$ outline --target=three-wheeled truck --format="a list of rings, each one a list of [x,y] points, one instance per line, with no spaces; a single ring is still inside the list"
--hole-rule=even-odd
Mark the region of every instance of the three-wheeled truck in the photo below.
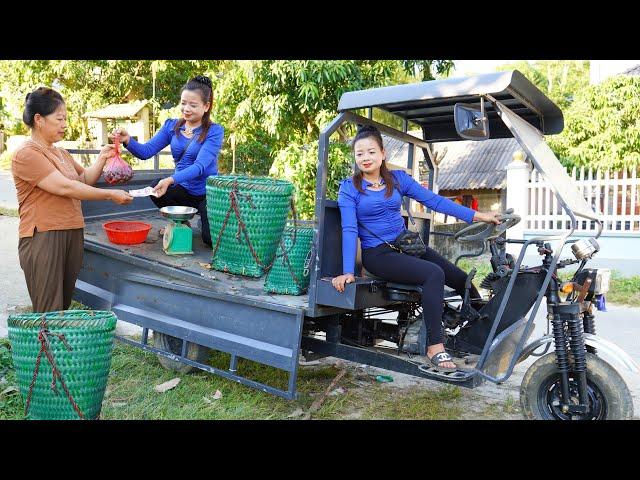
[[[533,355],[539,357],[526,372],[521,387],[521,404],[529,419],[624,419],[633,417],[632,397],[622,377],[602,356],[637,373],[638,367],[624,351],[595,334],[594,308],[608,289],[607,271],[585,267],[597,250],[602,224],[544,141],[544,134],[557,134],[564,128],[561,110],[518,71],[506,72],[401,85],[344,93],[339,102],[337,117],[320,133],[313,243],[308,294],[297,296],[264,294],[262,278],[249,278],[206,269],[213,251],[201,242],[197,225],[193,225],[193,255],[165,256],[158,231],[166,222],[148,198],[137,198],[125,208],[102,202],[85,202],[85,256],[74,298],[91,308],[114,311],[119,319],[142,327],[141,340],[118,336],[119,340],[156,353],[163,366],[183,372],[198,368],[288,399],[295,398],[299,356],[331,356],[465,387],[474,387],[487,380],[498,383],[508,380],[516,364]],[[516,212],[507,212],[501,225],[472,224],[456,234],[457,241],[473,241],[489,247],[492,271],[481,282],[488,295],[480,299],[454,294],[445,295],[443,321],[447,350],[461,362],[456,373],[439,373],[418,360],[426,349],[426,331],[420,315],[420,286],[400,284],[373,277],[357,265],[357,279],[340,294],[332,287],[331,278],[342,273],[340,213],[336,201],[327,199],[328,146],[331,135],[346,122],[375,125],[386,135],[408,144],[408,170],[413,171],[417,149],[422,149],[432,189],[438,173],[430,143],[437,142],[515,137],[531,161],[553,187],[557,201],[566,214],[565,232],[512,241],[502,234],[521,219]],[[149,239],[141,245],[122,246],[109,243],[101,224],[115,218],[149,222],[153,227]],[[237,369],[239,357],[288,371],[288,387],[285,391],[242,376]],[[545,297],[547,312],[547,334],[529,342],[534,318]],[[586,240],[571,239],[579,217],[599,224],[598,235]],[[432,212],[414,212],[417,221],[407,227],[420,230],[427,245],[432,237]],[[206,363],[210,348],[231,354],[228,369],[217,369]],[[145,187],[151,179],[168,172],[139,170],[128,188]],[[374,108],[400,118],[403,130],[373,120]],[[539,266],[526,267],[521,263],[530,246],[540,254]],[[577,268],[570,282],[561,282],[557,270],[575,264]],[[508,242],[522,245],[517,258],[505,252]],[[422,139],[407,132],[410,122],[422,129]],[[564,246],[571,247],[572,257],[559,260]],[[467,289],[476,273],[472,269],[467,279]]]

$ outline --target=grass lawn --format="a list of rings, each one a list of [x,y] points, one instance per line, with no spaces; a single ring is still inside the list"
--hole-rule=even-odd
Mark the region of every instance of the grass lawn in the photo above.
[[[324,364],[299,368],[297,383],[298,399],[289,401],[202,371],[186,374],[178,374],[161,367],[155,355],[131,346],[116,342],[101,414],[101,419],[216,419],[301,419],[319,399],[324,399],[321,407],[311,413],[311,419],[450,419],[476,418],[499,419],[508,416],[519,418],[515,400],[510,397],[501,403],[487,404],[484,409],[470,408],[470,403],[484,405],[484,399],[473,399],[474,395],[458,387],[441,384],[435,386],[413,385],[401,387],[398,382],[387,384],[376,382],[374,377],[353,364]],[[16,389],[17,383],[11,360],[11,348],[8,339],[0,339],[0,419],[24,419],[24,400]],[[286,389],[288,377],[285,371],[241,359],[238,363],[238,374],[280,389]],[[640,306],[640,276],[625,278],[614,273],[607,298],[609,302]],[[465,260],[460,267],[468,271],[472,266],[477,265],[476,286],[490,270],[488,262],[473,262]],[[230,355],[213,351],[207,363],[219,369],[228,369]],[[181,382],[174,388],[163,393],[155,392],[154,387],[177,377]],[[347,372],[326,396],[327,389],[343,368]],[[84,308],[75,301],[70,308]]]
[[[0,215],[6,216],[17,217],[18,217],[18,210],[16,209],[0,207]]]
[[[184,375],[166,370],[159,365],[155,355],[134,347],[116,342],[109,379],[102,407],[101,419],[216,419],[300,419],[316,400],[324,395],[327,388],[341,370],[334,365],[322,365],[299,368],[297,387],[299,398],[291,402],[202,371]],[[338,394],[328,395],[320,408],[311,415],[311,419],[456,419],[462,415],[462,396],[459,387],[446,385],[428,388],[391,389],[394,385],[377,383],[373,377],[358,369],[348,368],[347,373],[337,384]],[[24,401],[15,389],[7,394],[1,393],[16,383],[15,374],[12,368],[9,341],[0,338],[0,378],[5,377],[0,383],[0,419],[23,419]],[[252,362],[239,360],[238,372],[253,379],[281,388],[286,388],[287,378],[286,372]],[[209,362],[213,367],[228,369],[228,354],[216,352],[211,355]],[[157,393],[153,387],[176,377],[182,379],[176,387],[163,393]],[[217,390],[223,395],[219,399],[214,398]]]
[[[7,151],[6,151],[1,154],[0,155],[0,170],[10,170],[11,168],[11,154]]]
[[[606,300],[611,303],[631,306],[636,307],[640,306],[640,276],[626,277],[621,276],[618,272],[614,271],[611,278],[610,289],[606,296]]]

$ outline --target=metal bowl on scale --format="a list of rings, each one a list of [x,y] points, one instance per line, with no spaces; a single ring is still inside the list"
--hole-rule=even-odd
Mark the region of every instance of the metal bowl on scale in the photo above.
[[[198,211],[196,208],[184,206],[167,206],[163,207],[159,210],[162,215],[172,220],[183,221],[190,220]]]

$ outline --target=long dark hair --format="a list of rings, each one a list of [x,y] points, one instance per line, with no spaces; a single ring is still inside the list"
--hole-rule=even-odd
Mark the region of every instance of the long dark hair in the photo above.
[[[25,106],[22,117],[24,123],[32,129],[34,126],[34,120],[35,114],[39,114],[42,116],[46,116],[51,114],[61,105],[65,103],[63,98],[59,92],[47,87],[40,87],[32,92],[27,94],[25,101]]]
[[[213,123],[210,118],[210,113],[213,105],[212,90],[212,81],[207,77],[203,75],[198,75],[187,82],[182,89],[181,93],[185,90],[194,91],[198,91],[200,95],[202,102],[210,104],[209,109],[203,114],[202,121],[202,129],[198,139],[201,144],[206,137],[209,128]],[[179,135],[180,128],[185,124],[186,120],[182,117],[176,124],[174,130],[176,135]]]
[[[384,149],[382,137],[380,132],[376,127],[369,125],[360,125],[352,142],[352,148],[354,151],[356,142],[362,139],[372,137],[377,142],[382,152]],[[389,169],[387,168],[385,160],[383,160],[380,169],[380,174],[385,183],[385,198],[389,197],[393,194],[394,184],[394,178]],[[355,165],[355,172],[352,178],[354,185],[359,192],[366,193],[362,186],[362,171]]]

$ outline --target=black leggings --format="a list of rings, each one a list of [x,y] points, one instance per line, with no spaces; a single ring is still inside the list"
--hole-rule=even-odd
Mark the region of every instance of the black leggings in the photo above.
[[[191,195],[182,185],[174,184],[168,188],[166,192],[162,197],[158,198],[154,196],[150,197],[154,204],[160,208],[167,206],[186,206],[196,208],[201,218],[202,228],[202,239],[205,244],[212,247],[212,243],[206,206],[206,195]],[[161,179],[156,179],[151,183],[151,187],[155,187]]]
[[[362,250],[362,262],[366,270],[376,276],[392,282],[422,285],[422,298],[423,318],[425,322],[428,334],[428,345],[443,343],[442,318],[443,311],[444,285],[451,287],[460,295],[464,296],[464,287],[467,274],[429,247],[423,257],[416,257],[397,252],[384,243],[376,247]],[[470,298],[476,298],[480,296],[476,288],[472,285],[470,291]]]

